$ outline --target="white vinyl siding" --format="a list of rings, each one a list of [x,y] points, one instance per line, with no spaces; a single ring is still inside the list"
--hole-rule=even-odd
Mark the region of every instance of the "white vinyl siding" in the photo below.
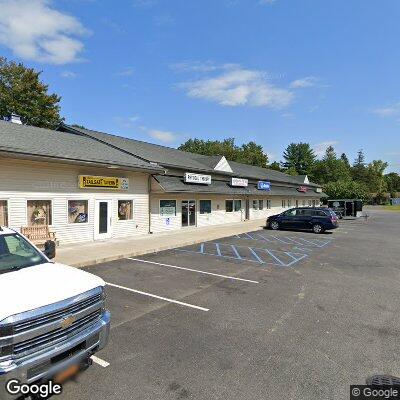
[[[115,238],[136,235],[148,234],[148,174],[111,169],[92,168],[69,165],[0,158],[0,199],[8,199],[9,226],[18,230],[22,227],[27,225],[27,201],[39,199],[52,200],[52,228],[61,244],[88,241],[92,241],[94,236],[94,205],[95,199],[112,199],[112,237]],[[78,189],[78,175],[120,176],[129,178],[129,191],[115,191],[107,189]],[[68,223],[68,200],[88,200],[88,223],[74,224]],[[118,200],[133,200],[134,207],[133,219],[129,221],[118,221]]]

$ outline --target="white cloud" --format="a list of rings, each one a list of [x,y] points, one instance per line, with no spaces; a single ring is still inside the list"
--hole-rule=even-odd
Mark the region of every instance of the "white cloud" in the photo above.
[[[134,73],[134,68],[132,67],[126,67],[116,73],[117,76],[132,76]]]
[[[203,72],[201,73],[214,71],[221,68],[211,61],[206,61],[202,62],[198,61],[185,61],[183,62],[175,63],[170,65],[170,68],[175,72]]]
[[[136,121],[137,122],[140,118],[140,116],[136,115],[132,115],[134,116],[126,117],[114,117],[115,122],[120,126],[124,128],[130,128],[134,126]]]
[[[1,44],[11,49],[15,55],[21,58],[35,61],[56,64],[65,64],[79,60],[79,55],[82,51],[84,47],[83,43],[76,38],[88,33],[88,32],[76,18],[56,10],[52,5],[51,0],[0,0],[0,44]]]
[[[271,163],[278,160],[278,155],[274,153],[265,152],[266,156],[267,155],[269,163]]]
[[[160,142],[167,143],[172,143],[176,141],[179,137],[181,135],[172,132],[159,130],[149,130],[148,132],[151,137],[160,141]]]
[[[267,82],[268,75],[261,71],[244,69],[237,65],[227,64],[231,66],[218,74],[218,75],[180,84],[179,87],[185,91],[189,97],[195,98],[199,98],[214,102],[224,106],[261,106],[278,109],[286,107],[293,101],[294,96],[291,91],[277,87]]]
[[[290,88],[297,89],[302,88],[306,88],[315,86],[318,81],[318,78],[311,76],[303,78],[299,79],[298,79],[290,83]]]
[[[373,114],[374,113],[382,117],[400,116],[400,102],[384,107],[378,108],[373,110]]]
[[[335,140],[330,140],[332,141],[327,141],[316,144],[313,147],[314,153],[315,153],[317,157],[322,157],[325,155],[326,149],[330,146],[334,146],[338,144],[339,142]]]
[[[135,116],[128,117],[128,120],[133,123],[134,122],[138,121],[140,118],[141,117],[137,115],[133,115]]]
[[[72,79],[77,77],[77,74],[75,72],[69,71],[63,71],[60,75],[61,77],[69,79]]]

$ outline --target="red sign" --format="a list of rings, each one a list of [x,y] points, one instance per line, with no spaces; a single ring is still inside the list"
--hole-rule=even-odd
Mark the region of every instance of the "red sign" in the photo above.
[[[297,191],[302,192],[307,192],[308,190],[308,188],[304,186],[301,186],[297,188]]]

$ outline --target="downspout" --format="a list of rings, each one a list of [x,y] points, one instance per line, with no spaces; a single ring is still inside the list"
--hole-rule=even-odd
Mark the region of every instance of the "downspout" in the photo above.
[[[151,182],[152,176],[153,175],[149,174],[148,179],[148,233],[151,234],[152,234],[151,223]]]

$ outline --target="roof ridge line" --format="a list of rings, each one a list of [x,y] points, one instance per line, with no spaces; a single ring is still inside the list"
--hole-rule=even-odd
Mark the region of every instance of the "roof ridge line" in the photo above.
[[[57,130],[59,130],[59,127],[66,128],[64,129],[70,130],[77,134],[91,138],[91,139],[110,147],[129,155],[134,157],[142,161],[144,161],[150,164],[150,165],[154,165],[155,163],[145,158],[130,152],[126,150],[102,140],[93,136],[88,133],[82,132],[79,128],[75,128],[63,123],[62,122],[58,128],[57,126]],[[107,133],[99,132],[98,133],[106,134]],[[110,135],[112,136],[119,137],[116,135]],[[158,162],[157,164],[156,162],[157,166],[159,166]],[[161,168],[165,171],[163,167]]]

